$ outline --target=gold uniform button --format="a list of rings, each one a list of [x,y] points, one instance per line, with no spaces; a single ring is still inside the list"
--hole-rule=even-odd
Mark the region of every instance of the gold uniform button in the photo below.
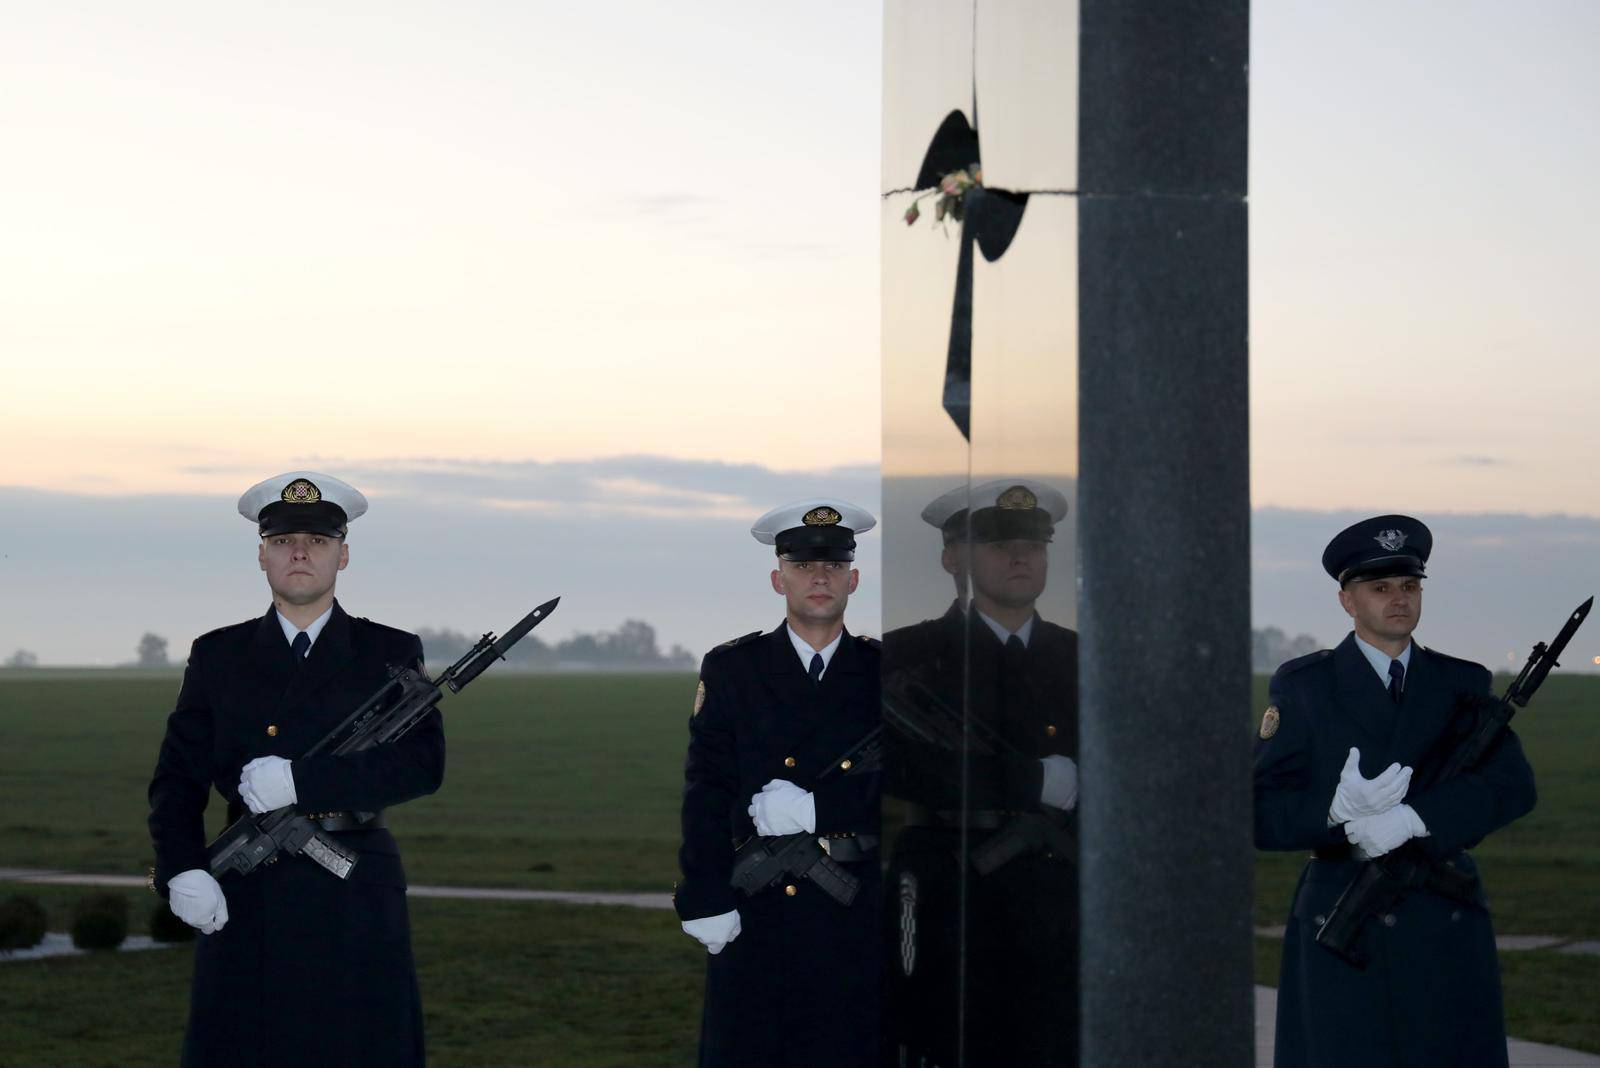
[[[785,893],[789,896],[795,896],[797,893],[797,887],[793,884],[789,884],[785,886]]]
[[[278,733],[278,727],[275,725],[270,725],[266,728],[266,732],[269,737],[275,737]]]
[[[841,762],[840,769],[848,771],[852,766],[852,762],[850,759],[846,759]]]
[[[1045,731],[1048,737],[1055,737],[1058,731],[1056,725],[1051,724],[1046,726]]]
[[[797,765],[794,757],[790,756],[784,759],[785,766],[791,768]]]

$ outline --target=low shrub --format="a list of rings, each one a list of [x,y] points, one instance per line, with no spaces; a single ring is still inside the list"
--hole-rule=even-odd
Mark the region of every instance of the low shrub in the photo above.
[[[97,893],[79,899],[73,908],[71,932],[73,944],[82,950],[114,950],[125,940],[129,932],[129,905],[125,896],[109,893]]]
[[[47,912],[36,898],[19,894],[0,902],[0,950],[13,950],[29,948],[38,944],[43,938],[47,930]]]

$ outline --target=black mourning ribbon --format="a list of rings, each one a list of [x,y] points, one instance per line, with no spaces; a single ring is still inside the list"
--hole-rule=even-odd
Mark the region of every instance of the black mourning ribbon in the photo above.
[[[973,251],[974,243],[989,262],[994,262],[1008,249],[1020,225],[1029,194],[975,185],[965,195],[961,225],[961,240],[942,406],[966,439],[970,441]],[[924,157],[914,186],[918,190],[937,186],[944,175],[981,163],[978,133],[960,110],[953,110],[941,122]]]

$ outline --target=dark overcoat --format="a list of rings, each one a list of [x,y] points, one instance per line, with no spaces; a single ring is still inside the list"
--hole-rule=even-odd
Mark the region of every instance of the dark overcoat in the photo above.
[[[1048,849],[1033,850],[981,877],[962,857],[958,812],[969,814],[968,851],[979,848],[996,832],[983,820],[1041,811],[1042,756],[1077,756],[1077,634],[1036,617],[1026,650],[1007,650],[983,621],[953,605],[944,616],[884,635],[885,685],[914,706],[936,699],[980,722],[1005,742],[987,754],[917,741],[901,730],[889,730],[886,792],[911,804],[910,825],[896,837],[886,880],[886,936],[889,941],[885,1022],[886,1064],[955,1064],[958,1022],[963,1016],[967,1065],[1074,1065],[1077,1054],[1078,887],[1076,857]],[[901,692],[907,678],[927,689]]]
[[[301,856],[280,858],[248,875],[221,879],[230,919],[218,933],[198,935],[189,1018],[181,1061],[186,1068],[252,1068],[424,1064],[422,1017],[410,942],[404,875],[395,839],[386,828],[331,833],[344,846],[360,855],[346,882]],[[299,807],[308,812],[375,812],[436,790],[442,780],[445,748],[441,718],[435,710],[399,741],[354,754],[297,759],[385,682],[390,667],[421,667],[422,647],[416,635],[346,615],[338,603],[303,663],[296,663],[273,609],[260,618],[211,632],[194,641],[175,711],[170,715],[149,792],[149,825],[156,852],[155,884],[163,895],[173,874],[207,866],[203,814],[213,786],[227,803],[230,822],[246,811],[237,794],[242,765],[259,756],[290,758]]]
[[[1255,843],[1262,849],[1314,851],[1297,885],[1287,924],[1278,999],[1275,1062],[1280,1068],[1366,1066],[1504,1066],[1507,1056],[1496,952],[1486,897],[1480,883],[1471,904],[1425,890],[1410,893],[1394,910],[1366,924],[1359,947],[1371,960],[1361,971],[1313,942],[1317,929],[1361,865],[1350,853],[1341,825],[1327,826],[1329,809],[1350,747],[1359,748],[1361,773],[1371,779],[1394,761],[1417,769],[1458,714],[1460,697],[1490,693],[1491,675],[1485,667],[1413,645],[1402,698],[1397,706],[1351,634],[1337,647],[1288,662],[1272,678],[1269,694],[1277,715],[1266,717],[1255,748]],[[1466,851],[1492,831],[1531,811],[1535,802],[1534,776],[1516,736],[1510,731],[1477,769],[1430,788],[1418,770],[1406,800],[1430,831],[1420,843],[1430,857],[1475,876],[1477,869]]]
[[[679,917],[686,920],[739,911],[743,931],[718,954],[708,956],[699,1064],[735,1068],[840,1068],[875,1064],[879,1018],[879,867],[876,857],[840,864],[862,882],[852,905],[844,907],[807,880],[778,886],[748,897],[729,887],[734,845],[756,833],[746,807],[768,781],[784,778],[814,793],[817,835],[879,834],[881,772],[836,775],[818,783],[819,774],[879,724],[879,645],[874,640],[845,633],[820,683],[813,683],[802,666],[784,624],[775,630],[729,642],[705,656],[690,732],[682,812],[681,879],[673,896]]]

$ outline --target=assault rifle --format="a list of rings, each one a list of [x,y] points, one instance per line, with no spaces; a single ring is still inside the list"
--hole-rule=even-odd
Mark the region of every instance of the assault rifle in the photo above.
[[[836,862],[817,835],[802,831],[782,836],[751,836],[736,847],[730,884],[748,896],[777,885],[786,878],[809,879],[838,903],[847,907],[851,905],[859,889],[859,879]],[[820,784],[838,771],[845,776],[880,770],[882,765],[882,726],[877,726],[822,770],[814,781]],[[864,845],[863,838],[828,840]]]
[[[1357,968],[1365,968],[1367,959],[1356,946],[1362,928],[1373,916],[1391,911],[1411,891],[1428,888],[1456,900],[1471,901],[1477,880],[1448,862],[1435,863],[1415,841],[1380,857],[1366,862],[1343,892],[1317,931],[1315,941]],[[1475,694],[1458,705],[1457,714],[1464,722],[1464,729],[1447,738],[1429,759],[1436,769],[1429,773],[1424,786],[1436,786],[1476,767],[1499,741],[1516,711],[1525,706],[1553,667],[1558,666],[1558,658],[1591,609],[1592,596],[1573,612],[1551,645],[1537,642],[1528,661],[1502,698]]]
[[[912,741],[943,750],[960,751],[963,747],[982,757],[1022,755],[1005,737],[978,716],[961,716],[925,682],[901,671],[883,682],[883,703],[885,722]],[[979,876],[985,876],[1026,853],[1047,851],[1070,862],[1077,858],[1077,843],[1069,814],[1041,805],[1036,811],[1015,813],[970,851],[969,859]]]
[[[500,639],[488,632],[456,663],[431,680],[412,667],[390,667],[390,679],[303,755],[302,759],[325,752],[341,756],[395,741],[415,726],[443,697],[445,688],[456,694],[491,665],[555,609],[559,596],[534,609]],[[213,876],[246,875],[281,855],[304,855],[340,879],[347,879],[360,858],[323,833],[322,827],[295,804],[260,814],[246,813],[208,846],[209,870]],[[374,813],[353,813],[358,824],[375,819]]]

